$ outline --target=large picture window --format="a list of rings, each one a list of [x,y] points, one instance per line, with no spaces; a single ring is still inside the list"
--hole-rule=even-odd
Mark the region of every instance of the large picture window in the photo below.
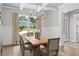
[[[37,31],[36,26],[37,21],[36,23],[36,17],[32,16],[20,15],[19,16],[19,31],[22,32],[22,31],[25,32],[31,32],[35,33]]]

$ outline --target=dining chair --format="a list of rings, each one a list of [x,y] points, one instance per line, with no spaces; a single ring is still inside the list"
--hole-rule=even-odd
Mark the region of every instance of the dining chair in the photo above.
[[[33,32],[29,32],[28,31],[27,36],[33,36]]]
[[[20,35],[20,51],[22,56],[26,55],[25,54],[26,49],[27,50],[31,51],[31,47],[30,43],[24,43],[23,38],[20,34],[19,37]]]
[[[30,44],[31,43],[27,40],[24,39],[27,39],[25,38],[27,35],[27,33],[23,33],[25,34],[21,34],[21,35],[23,39],[24,40],[25,40],[24,43],[26,44]]]
[[[48,43],[45,48],[40,48],[39,50],[39,54],[42,56],[57,56],[58,55],[59,47],[59,42],[60,38],[51,38],[53,39],[49,39],[48,42]]]

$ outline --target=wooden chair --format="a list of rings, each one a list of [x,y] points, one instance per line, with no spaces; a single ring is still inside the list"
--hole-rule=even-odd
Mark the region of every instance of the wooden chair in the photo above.
[[[54,39],[49,39],[48,41],[48,45],[47,43],[46,48],[39,49],[39,54],[43,56],[49,56],[47,55],[52,56],[57,56],[58,55],[59,47],[59,42],[60,38],[52,38]]]
[[[27,33],[25,33],[21,35],[25,44],[31,44],[28,40],[24,40],[26,39],[25,36],[27,36]]]
[[[33,36],[33,32],[29,32],[28,31],[27,36]]]
[[[24,43],[23,38],[20,34],[19,37],[20,35],[20,48],[21,52],[20,50],[22,56],[26,55],[25,54],[25,50],[27,50],[31,51],[31,45],[28,43]]]

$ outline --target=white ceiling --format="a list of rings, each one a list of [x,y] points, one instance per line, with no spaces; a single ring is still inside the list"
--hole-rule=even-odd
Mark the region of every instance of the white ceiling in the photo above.
[[[56,11],[59,6],[63,4],[64,3],[3,3],[2,6],[11,7],[12,8],[16,8],[22,10],[26,10],[33,11],[42,12],[42,11],[46,13],[53,11]]]

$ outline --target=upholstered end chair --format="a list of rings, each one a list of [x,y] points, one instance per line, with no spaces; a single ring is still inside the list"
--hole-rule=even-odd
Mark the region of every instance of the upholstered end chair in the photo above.
[[[39,50],[39,54],[42,56],[49,56],[47,55],[52,56],[57,56],[58,55],[59,47],[59,42],[60,38],[52,38],[54,39],[50,39],[49,38],[48,43],[45,48],[40,48]]]

